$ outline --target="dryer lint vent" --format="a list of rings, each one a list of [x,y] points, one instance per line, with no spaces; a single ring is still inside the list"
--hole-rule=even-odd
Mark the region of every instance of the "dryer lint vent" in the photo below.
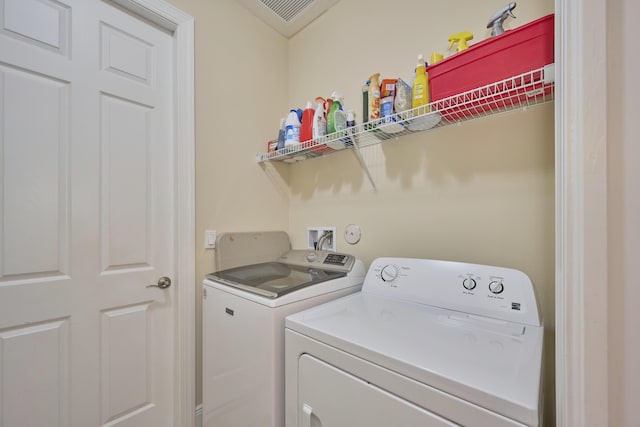
[[[268,8],[286,22],[290,21],[312,4],[316,0],[297,0],[293,1],[289,0],[259,0]]]

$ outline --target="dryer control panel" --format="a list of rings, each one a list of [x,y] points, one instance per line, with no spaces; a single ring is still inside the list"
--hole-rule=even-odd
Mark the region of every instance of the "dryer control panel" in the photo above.
[[[364,282],[362,291],[377,294],[383,296],[457,311],[470,315],[475,315],[536,326],[541,326],[541,322],[534,287],[528,276],[519,270],[501,267],[447,261],[406,258],[378,258],[372,263]]]

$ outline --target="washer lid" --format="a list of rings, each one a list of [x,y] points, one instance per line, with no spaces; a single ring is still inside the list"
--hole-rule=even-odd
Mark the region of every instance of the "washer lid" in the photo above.
[[[234,287],[271,298],[276,298],[293,291],[322,282],[339,278],[346,276],[346,272],[335,271],[299,266],[277,262],[269,262],[238,267],[208,274],[206,278]]]
[[[483,317],[411,302],[395,300],[361,292],[286,317],[286,327],[314,339],[368,361],[528,425],[537,424],[541,371],[543,328]]]

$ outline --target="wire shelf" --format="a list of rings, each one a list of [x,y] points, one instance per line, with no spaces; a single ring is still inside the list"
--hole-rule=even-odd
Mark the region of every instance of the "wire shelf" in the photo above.
[[[293,146],[262,154],[257,154],[257,162],[274,161],[294,162],[311,158],[319,157],[348,148],[361,148],[381,143],[383,141],[421,132],[507,111],[541,104],[553,101],[554,97],[555,76],[554,63],[541,68],[453,96],[432,102],[426,105],[388,116],[377,121],[365,123]]]

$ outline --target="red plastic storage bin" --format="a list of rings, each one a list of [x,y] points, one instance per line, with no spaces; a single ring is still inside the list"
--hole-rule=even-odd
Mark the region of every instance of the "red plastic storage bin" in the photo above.
[[[538,69],[554,62],[554,15],[550,14],[512,30],[508,30],[501,35],[487,39],[428,67],[427,70],[429,78],[431,103],[478,88]],[[444,117],[451,120],[457,120],[458,116],[449,112]],[[512,104],[517,103],[520,98],[514,95],[508,102]],[[517,86],[512,89],[517,93]],[[492,108],[500,108],[497,104]],[[451,101],[446,104],[451,107]]]

